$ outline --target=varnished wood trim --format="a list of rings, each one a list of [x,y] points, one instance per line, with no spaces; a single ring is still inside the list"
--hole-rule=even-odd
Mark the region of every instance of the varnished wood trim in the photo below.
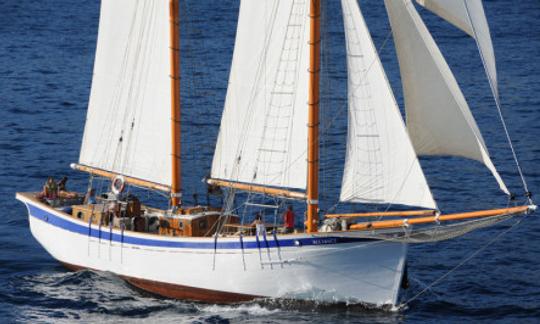
[[[311,0],[309,12],[310,31],[308,44],[309,48],[309,59],[308,104],[308,122],[307,155],[307,186],[306,191],[308,203],[306,213],[306,232],[313,233],[318,231],[319,208],[318,204],[319,194],[319,116],[319,109],[320,57],[320,42],[321,38],[320,31],[321,0]]]
[[[170,192],[171,188],[167,186],[160,184],[128,176],[122,175],[127,183],[130,183],[134,185],[166,192]],[[72,163],[71,166],[72,169],[85,172],[102,177],[110,178],[111,179],[121,174],[116,173],[104,170],[83,165],[74,163]]]
[[[324,216],[327,218],[347,218],[368,217],[376,217],[399,216],[403,217],[412,216],[431,216],[436,214],[436,210],[416,210],[414,211],[399,211],[377,212],[356,213],[340,214],[328,214]]]
[[[518,206],[509,208],[485,210],[479,211],[452,214],[436,216],[414,218],[410,219],[379,221],[354,224],[350,226],[350,230],[369,230],[387,228],[395,228],[409,225],[420,224],[433,223],[445,221],[449,221],[497,216],[523,214],[529,211],[531,207],[529,206]]]
[[[208,184],[221,187],[226,187],[241,190],[252,192],[260,193],[288,198],[297,199],[306,199],[306,194],[299,192],[282,189],[274,188],[258,185],[242,183],[210,178],[206,180]]]
[[[170,30],[170,48],[171,102],[171,125],[171,165],[172,169],[171,180],[171,191],[173,194],[171,197],[171,206],[177,206],[182,204],[181,197],[177,196],[182,193],[181,170],[181,108],[180,85],[180,57],[179,18],[179,0],[169,0]]]

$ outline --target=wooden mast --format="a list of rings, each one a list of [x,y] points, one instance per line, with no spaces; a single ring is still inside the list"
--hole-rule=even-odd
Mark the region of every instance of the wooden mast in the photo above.
[[[308,233],[318,232],[318,190],[319,156],[319,83],[320,61],[320,17],[321,9],[320,0],[310,0],[310,10],[309,14],[310,20],[310,38],[309,42],[310,60],[309,73],[310,73],[308,93],[309,93],[308,103],[309,107],[308,120],[308,149],[307,153],[308,165],[307,194],[307,216],[306,227]]]
[[[179,34],[179,15],[178,0],[169,0],[170,28],[170,55],[171,69],[170,73],[171,83],[171,140],[172,143],[171,158],[172,175],[171,178],[171,205],[174,207],[182,204],[181,197],[182,190],[181,183],[181,130],[180,93],[180,57]]]

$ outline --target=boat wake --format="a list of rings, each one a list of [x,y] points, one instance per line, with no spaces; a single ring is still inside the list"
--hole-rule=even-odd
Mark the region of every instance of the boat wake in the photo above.
[[[232,305],[216,305],[181,301],[157,297],[134,288],[112,273],[85,270],[76,272],[54,272],[13,276],[0,287],[0,298],[8,305],[12,305],[2,317],[11,318],[24,322],[71,322],[76,319],[91,322],[141,322],[150,317],[155,323],[175,321],[198,322],[234,322],[257,318],[264,319],[269,317],[278,321],[291,319],[291,311],[295,316],[309,318],[314,311],[323,312],[330,316],[346,313],[359,313],[385,317],[389,315],[386,309],[361,304],[331,303],[301,301],[284,298],[280,299],[262,299],[251,302]]]
[[[2,317],[11,318],[25,322],[52,322],[59,323],[80,320],[91,322],[136,323],[146,321],[150,318],[157,323],[174,322],[201,322],[224,323],[246,321],[269,320],[279,322],[287,322],[293,317],[297,320],[304,319],[308,322],[314,311],[328,320],[341,318],[345,315],[354,318],[359,317],[376,321],[398,321],[407,313],[408,309],[395,310],[387,306],[380,306],[352,303],[344,303],[301,301],[291,298],[311,294],[331,294],[314,289],[290,294],[289,298],[271,299],[261,299],[251,302],[232,305],[221,305],[187,302],[157,297],[134,288],[112,273],[85,270],[77,272],[54,272],[13,276],[0,287],[0,298],[8,305],[12,305]],[[442,313],[454,314],[458,313],[467,316],[479,316],[489,310],[490,314],[503,316],[503,312],[517,312],[538,316],[538,311],[523,305],[501,305],[497,308],[487,305],[468,306],[445,298],[436,298],[427,302],[415,303],[414,309],[437,308]],[[419,289],[413,280],[411,290]]]
[[[241,304],[235,305],[199,305],[198,308],[202,313],[216,314],[227,317],[230,315],[236,316],[240,314],[240,315],[261,316],[267,316],[279,313],[281,310],[277,308],[266,307],[262,304],[250,302],[250,303]]]
[[[92,322],[97,321],[112,321],[117,322],[121,318],[141,319],[165,313],[195,313],[199,311],[191,304],[181,303],[171,300],[165,300],[135,293],[131,287],[118,277],[110,273],[97,272],[85,270],[77,272],[60,272],[19,276],[12,277],[1,290],[0,294],[6,303],[20,306],[16,314],[10,314],[12,318],[16,318],[24,322],[28,321],[39,322],[83,320]]]

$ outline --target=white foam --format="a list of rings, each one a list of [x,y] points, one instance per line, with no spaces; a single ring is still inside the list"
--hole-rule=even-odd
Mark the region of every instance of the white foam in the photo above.
[[[208,313],[220,314],[231,313],[241,313],[256,316],[265,316],[276,313],[280,311],[279,309],[275,309],[271,310],[256,304],[246,304],[248,305],[226,306],[216,305],[204,306],[200,306],[199,309],[200,311]]]

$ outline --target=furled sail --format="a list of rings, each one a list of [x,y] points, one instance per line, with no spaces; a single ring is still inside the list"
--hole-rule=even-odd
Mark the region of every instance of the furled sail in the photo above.
[[[340,201],[399,204],[419,206],[433,209],[437,208],[407,133],[398,107],[383,68],[356,0],[341,0],[345,30],[348,72],[348,137],[345,167]]]
[[[448,155],[459,156],[476,160],[484,163],[498,181],[500,188],[507,194],[507,189],[491,160],[481,134],[465,99],[453,75],[440,51],[415,8],[413,3],[409,0],[384,0],[390,20],[400,67],[409,134],[417,154],[428,155]]]
[[[92,86],[88,111],[79,161],[82,164],[166,185],[171,185],[171,132],[170,128],[171,106],[169,31],[169,2],[161,0],[134,1],[130,0],[102,0],[99,31]]]
[[[477,44],[488,79],[494,96],[497,101],[499,100],[496,64],[494,52],[488,23],[485,14],[481,0],[417,0],[418,3],[457,27],[475,39]]]
[[[308,14],[309,0],[241,0],[240,11],[234,53],[224,111],[210,175],[214,178],[271,186],[306,189],[306,162],[308,104],[307,102],[309,54],[308,50],[309,28]]]

